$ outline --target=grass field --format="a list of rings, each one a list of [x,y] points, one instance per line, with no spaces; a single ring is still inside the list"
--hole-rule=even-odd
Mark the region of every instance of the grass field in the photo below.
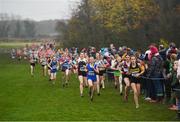
[[[26,45],[39,44],[41,43],[39,42],[34,42],[36,43],[30,42],[0,42],[0,48],[6,48],[4,49],[13,48],[25,47]]]
[[[63,88],[60,84],[61,78],[60,72],[58,72],[58,76],[56,84],[54,86],[50,84],[47,77],[42,77],[40,66],[36,66],[36,75],[33,77],[30,76],[29,72],[29,65],[26,61],[21,61],[11,60],[8,54],[0,54],[0,120],[90,120],[88,121],[97,120],[110,120],[108,121],[117,120],[145,120],[143,121],[152,120],[174,120],[176,113],[168,110],[166,105],[158,104],[151,104],[144,101],[142,96],[140,102],[140,108],[135,110],[135,105],[133,104],[132,95],[128,103],[124,103],[121,96],[119,95],[117,90],[115,90],[111,82],[106,82],[106,89],[101,91],[101,96],[96,95],[93,102],[90,102],[88,94],[88,89],[85,89],[85,95],[83,99],[79,95],[79,83],[76,76],[72,75],[70,82],[69,88]]]

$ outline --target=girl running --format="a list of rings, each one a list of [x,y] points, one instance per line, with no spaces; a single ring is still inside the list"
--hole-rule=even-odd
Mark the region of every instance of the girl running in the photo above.
[[[96,73],[97,84],[96,89],[97,87],[97,93],[99,97],[100,94],[100,77],[99,73]],[[101,64],[99,63],[101,63],[100,60],[100,54],[98,53],[96,53],[96,59],[95,64],[99,69]]]
[[[122,73],[121,68],[122,70],[121,65],[121,58],[118,54],[116,57],[116,64],[114,70],[114,75],[115,83],[118,84],[119,82],[120,95],[122,95],[122,89],[123,91],[122,87],[123,89],[122,84]]]
[[[77,59],[73,58],[72,61],[72,72],[75,74],[79,73],[78,72],[78,64]]]
[[[134,101],[137,109],[138,107],[139,109],[139,103],[138,98],[140,94],[140,81],[139,76],[140,78],[141,74],[142,76],[145,70],[145,68],[138,63],[137,64],[137,60],[135,56],[131,56],[131,64],[129,70],[129,72],[131,84],[132,89],[134,93]]]
[[[17,53],[16,51],[17,54],[16,54],[19,61],[22,59],[22,50],[21,49],[17,49]]]
[[[106,68],[109,64],[108,63],[105,59],[104,60],[102,55],[100,55],[100,61],[98,69],[99,67],[99,75],[100,85],[100,89],[102,87],[104,90],[105,86],[105,82],[104,84],[105,78],[105,76],[104,76],[106,72]]]
[[[84,57],[84,53],[81,53],[79,58],[78,61],[78,78],[80,82],[80,87],[79,85],[80,89],[80,96],[83,97],[83,90],[84,82],[88,81],[87,80],[87,76],[86,67],[87,62],[85,58]]]
[[[48,70],[49,81],[51,78],[50,79],[51,74],[51,70],[50,68],[51,58],[50,57],[47,57],[47,65],[48,69],[47,72]]]
[[[98,73],[99,72],[97,66],[95,64],[94,58],[92,57],[90,57],[89,62],[87,65],[87,78],[90,92],[89,90],[89,92],[91,101],[93,101],[93,96],[95,88],[96,90],[97,82],[96,73]]]
[[[58,63],[55,56],[54,58],[53,56],[53,58],[50,63],[49,66],[51,70],[50,80],[51,80],[54,85],[55,83],[57,70],[58,68]]]
[[[40,61],[43,71],[43,76],[46,76],[47,64],[47,60],[45,56],[46,55],[42,55],[41,59],[40,57]]]
[[[125,57],[124,61],[122,63],[122,74],[123,72],[122,78],[124,81],[125,85],[124,100],[124,101],[128,101],[128,94],[130,86],[130,81],[128,75],[130,65],[131,61],[130,60],[130,56],[127,54]]]
[[[30,71],[32,77],[34,74],[34,70],[36,61],[34,55],[32,54],[34,53],[30,54],[29,60],[30,64]]]
[[[118,65],[117,59],[116,61],[117,54],[116,57],[112,56],[111,57],[111,68],[114,79],[115,78],[117,77],[114,77],[114,71],[115,73],[116,74],[117,74],[115,69],[116,69],[117,64]],[[118,81],[117,83],[118,79],[117,81],[118,78],[114,80],[115,89],[117,89],[117,87]]]
[[[84,57],[88,64],[89,60],[89,57],[87,53],[85,51],[84,56]],[[86,79],[84,85],[86,87],[88,87],[88,81]]]
[[[71,60],[67,53],[64,53],[62,58],[60,60],[60,64],[62,69],[61,70],[63,74],[62,75],[63,87],[68,86],[69,77],[71,65]]]

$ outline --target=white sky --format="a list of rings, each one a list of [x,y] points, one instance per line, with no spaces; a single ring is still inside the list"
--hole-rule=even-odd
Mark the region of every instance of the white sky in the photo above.
[[[66,19],[70,17],[72,8],[76,7],[77,5],[81,0],[0,0],[0,13],[5,13],[19,15],[23,18],[28,18],[33,19],[38,21],[40,20],[57,19]]]

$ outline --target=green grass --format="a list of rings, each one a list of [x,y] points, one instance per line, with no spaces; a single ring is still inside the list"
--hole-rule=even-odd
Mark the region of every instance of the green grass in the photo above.
[[[167,105],[157,104],[151,104],[144,101],[141,96],[140,104],[140,108],[136,110],[132,98],[132,94],[128,103],[124,103],[121,96],[118,94],[118,90],[114,90],[112,82],[106,82],[106,89],[101,91],[101,96],[96,95],[93,102],[90,102],[88,95],[88,89],[85,89],[85,97],[80,99],[79,92],[79,83],[76,76],[72,75],[70,82],[69,88],[63,88],[60,84],[61,75],[59,71],[57,81],[55,86],[50,84],[47,77],[42,77],[41,70],[41,66],[36,66],[36,75],[33,77],[30,76],[29,71],[29,64],[23,60],[19,62],[14,60],[9,59],[9,55],[5,54],[0,54],[0,120],[91,120],[110,120],[108,121],[117,120],[145,120],[143,121],[152,120],[174,120],[176,113],[167,109]]]
[[[33,42],[35,43],[31,42],[20,42],[16,41],[18,42],[15,41],[13,42],[0,42],[0,48],[6,48],[4,49],[15,48],[21,48],[27,46],[25,45],[39,44],[41,43],[39,42]]]

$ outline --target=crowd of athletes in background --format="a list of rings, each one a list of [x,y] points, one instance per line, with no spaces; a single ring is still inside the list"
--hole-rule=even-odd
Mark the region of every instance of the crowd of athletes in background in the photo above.
[[[11,54],[11,58],[17,58],[18,60],[25,59],[30,62],[30,72],[32,76],[34,75],[35,65],[40,63],[42,67],[42,75],[47,76],[53,85],[57,81],[61,81],[63,87],[67,87],[70,82],[69,79],[71,73],[77,74],[79,82],[80,96],[83,97],[83,90],[85,87],[89,87],[89,92],[90,100],[93,101],[94,94],[100,95],[100,91],[102,92],[104,91],[100,89],[105,89],[106,83],[108,79],[114,82],[114,87],[119,90],[120,95],[124,97],[124,101],[128,101],[129,92],[131,88],[134,95],[134,100],[136,108],[139,108],[139,96],[143,93],[146,101],[153,103],[164,103],[168,104],[170,110],[179,110],[178,115],[180,118],[180,55],[180,51],[174,43],[170,43],[168,48],[166,48],[162,45],[151,44],[145,53],[140,50],[134,50],[128,47],[124,46],[117,48],[112,44],[107,48],[102,48],[98,50],[94,47],[84,48],[80,50],[77,48],[73,47],[69,49],[56,49],[55,42],[50,41],[39,45],[28,45],[22,49],[12,49]],[[57,71],[61,71],[63,74],[61,79],[56,80]]]

